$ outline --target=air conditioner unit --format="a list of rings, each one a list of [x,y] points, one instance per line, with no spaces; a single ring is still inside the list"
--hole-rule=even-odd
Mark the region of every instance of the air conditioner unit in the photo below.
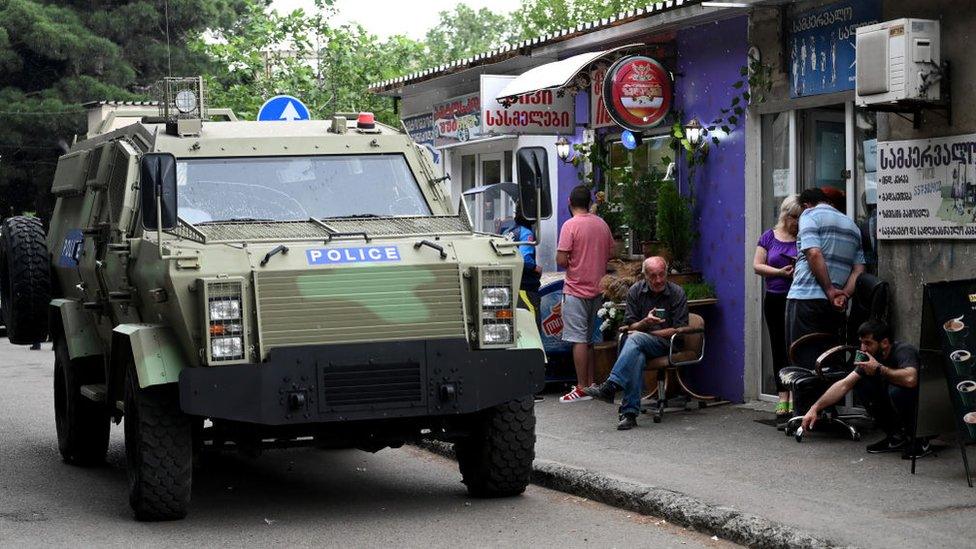
[[[941,64],[940,51],[940,23],[935,20],[902,18],[877,24],[860,27],[856,29],[855,102],[858,106],[906,101],[938,101],[940,97]]]

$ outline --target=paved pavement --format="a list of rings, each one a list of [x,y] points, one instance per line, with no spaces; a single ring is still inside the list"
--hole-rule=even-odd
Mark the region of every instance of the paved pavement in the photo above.
[[[597,401],[560,404],[552,393],[537,407],[538,427],[537,457],[687,494],[700,500],[786,524],[838,543],[881,548],[917,546],[944,547],[973,547],[976,539],[976,489],[967,488],[958,447],[949,448],[935,456],[919,460],[915,477],[909,474],[910,463],[896,454],[866,454],[864,446],[880,437],[877,433],[867,432],[863,443],[814,432],[801,444],[771,427],[753,420],[771,418],[772,414],[728,405],[666,415],[662,423],[654,424],[649,416],[639,418],[640,428],[627,432],[615,431],[616,407]],[[970,450],[970,463],[975,463],[976,451]]]
[[[191,512],[186,520],[166,523],[140,523],[133,521],[127,504],[122,429],[114,426],[107,466],[87,469],[64,465],[58,456],[51,395],[52,354],[48,343],[41,352],[0,343],[0,547],[95,546],[139,547],[216,546],[395,546],[414,547],[501,546],[582,547],[733,547],[729,544],[647,517],[532,485],[523,497],[482,501],[466,497],[455,463],[412,447],[370,454],[358,451],[326,452],[308,449],[270,451],[255,460],[227,454],[196,474]]]

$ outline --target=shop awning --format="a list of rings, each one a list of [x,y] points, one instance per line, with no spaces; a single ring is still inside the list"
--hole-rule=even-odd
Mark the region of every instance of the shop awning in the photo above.
[[[496,98],[500,102],[526,94],[543,90],[558,89],[569,85],[581,71],[585,70],[594,62],[617,51],[645,46],[639,42],[596,52],[580,54],[558,61],[542,65],[529,70],[518,76],[507,85]]]

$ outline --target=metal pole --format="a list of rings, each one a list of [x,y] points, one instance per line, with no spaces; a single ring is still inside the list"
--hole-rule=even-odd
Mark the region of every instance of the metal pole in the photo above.
[[[156,199],[157,233],[157,243],[159,258],[163,260],[162,243],[162,231],[161,208],[161,185],[157,185]]]

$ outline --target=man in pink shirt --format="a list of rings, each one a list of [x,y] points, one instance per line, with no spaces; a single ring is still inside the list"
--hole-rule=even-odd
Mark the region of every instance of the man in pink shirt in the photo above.
[[[599,216],[589,213],[591,200],[590,187],[580,184],[571,191],[569,202],[572,218],[565,222],[561,230],[557,247],[557,264],[566,269],[562,314],[563,323],[562,340],[573,343],[573,356],[578,382],[570,392],[559,399],[565,403],[592,399],[582,389],[594,383],[594,369],[595,359],[593,349],[596,314],[603,300],[599,282],[606,273],[606,266],[614,251],[614,241],[609,227]]]

